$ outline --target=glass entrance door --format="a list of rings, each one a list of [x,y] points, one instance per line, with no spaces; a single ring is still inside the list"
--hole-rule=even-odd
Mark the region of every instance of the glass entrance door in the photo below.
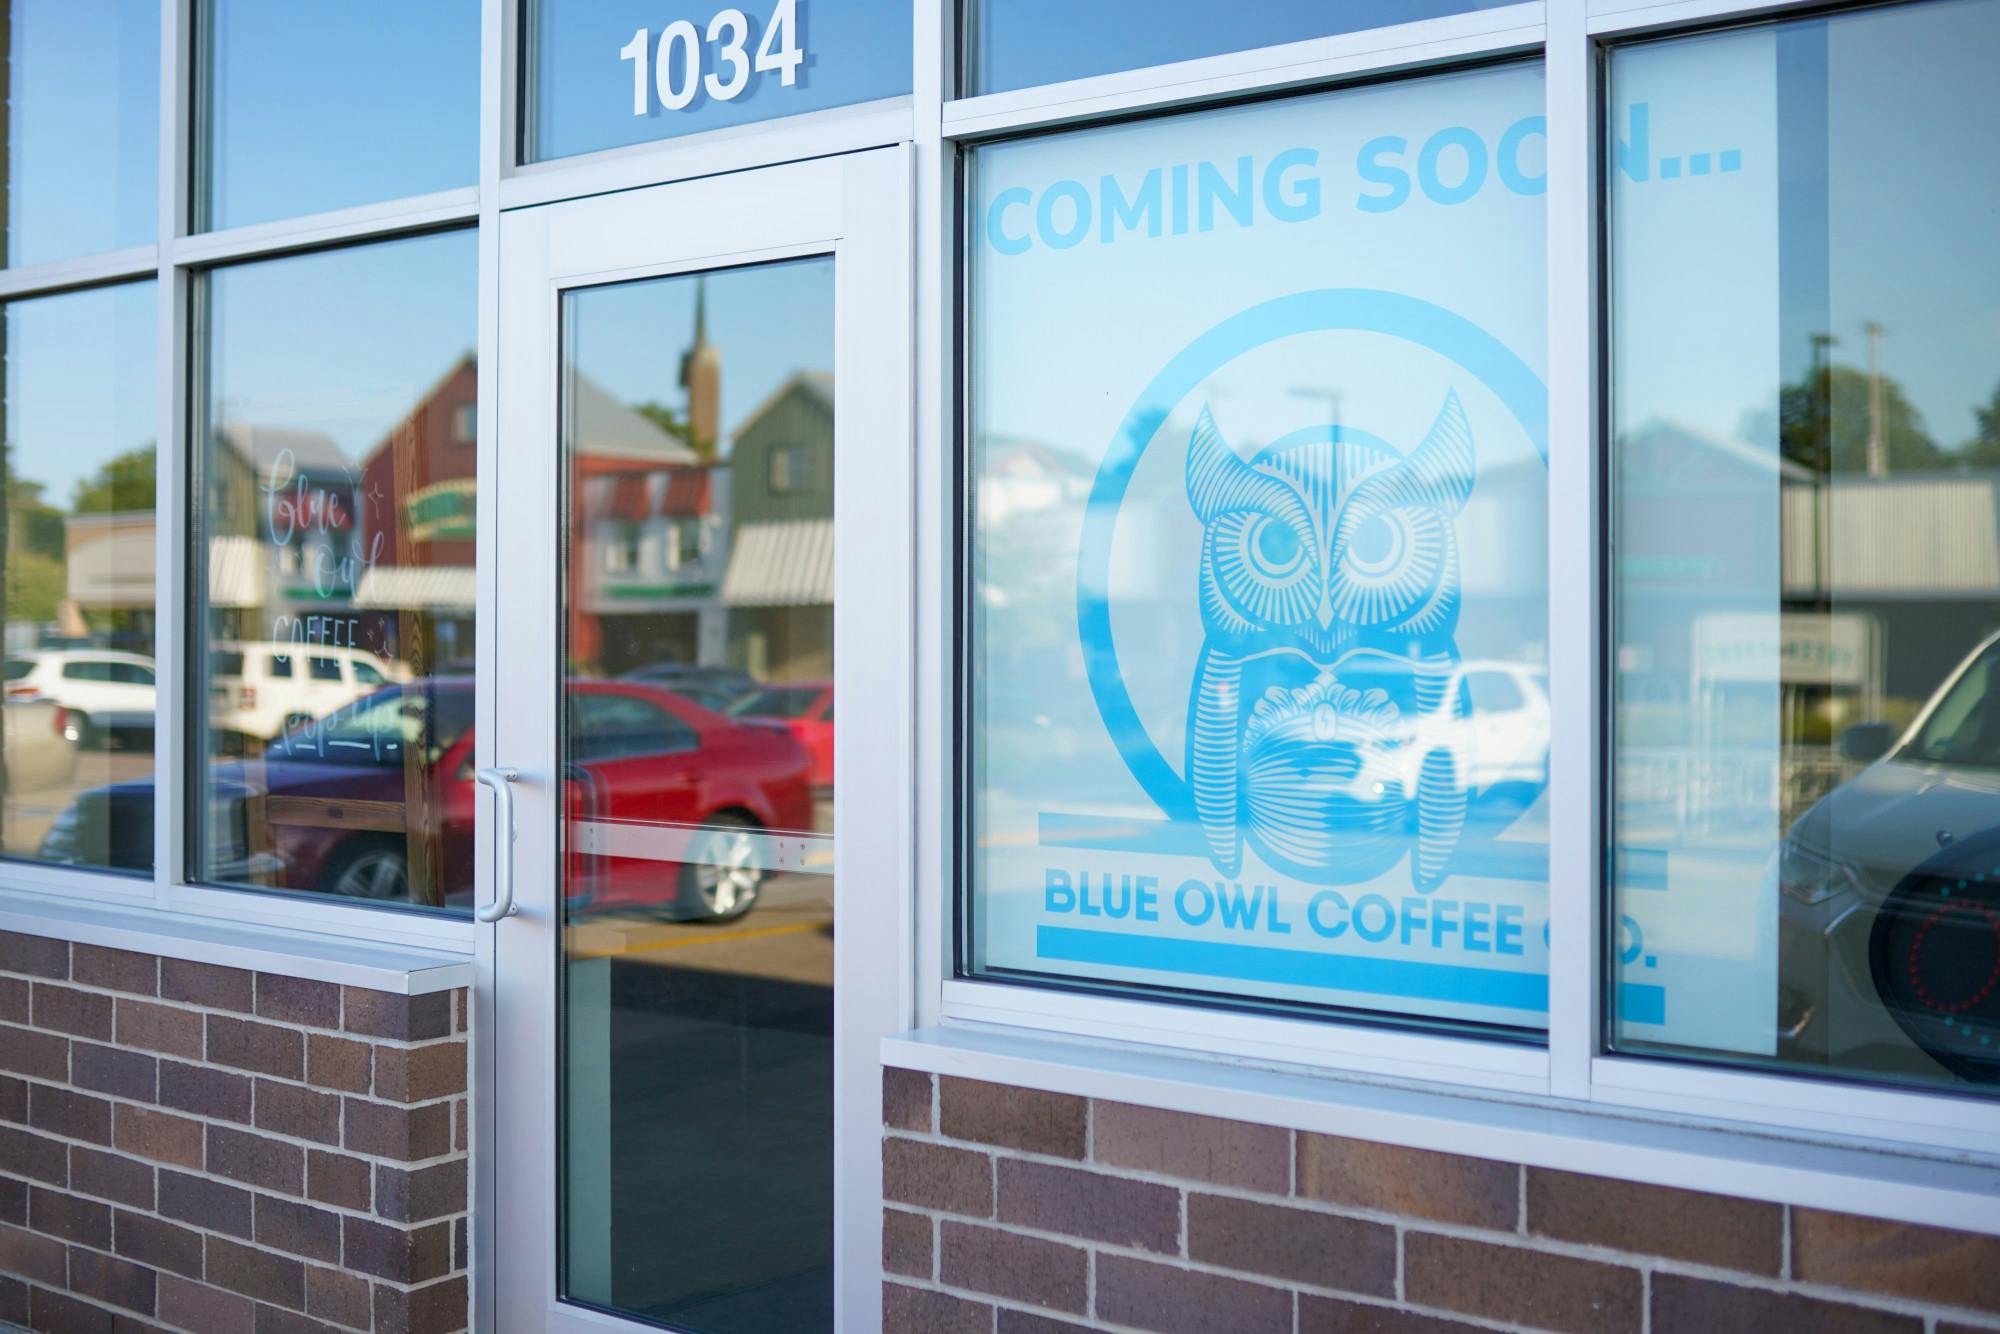
[[[511,213],[502,228],[502,424],[495,742],[484,781],[497,788],[493,883],[492,1154],[485,1157],[497,1201],[491,1297],[498,1330],[653,1325],[712,1334],[868,1329],[879,1317],[879,1038],[906,1022],[904,860],[903,747],[879,745],[906,730],[909,599],[883,598],[881,581],[908,580],[909,485],[907,217],[900,152],[886,151]],[[501,915],[510,874],[504,830],[511,805],[514,916]]]

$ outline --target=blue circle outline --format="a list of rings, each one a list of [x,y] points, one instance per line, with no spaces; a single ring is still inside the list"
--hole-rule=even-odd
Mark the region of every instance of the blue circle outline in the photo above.
[[[1210,328],[1169,361],[1139,395],[1114,436],[1099,467],[1088,499],[1078,557],[1077,605],[1079,637],[1092,696],[1109,735],[1136,780],[1169,819],[1196,819],[1186,780],[1166,761],[1147,733],[1126,690],[1112,637],[1108,593],[1113,529],[1135,467],[1172,412],[1212,372],[1257,347],[1298,334],[1343,330],[1376,333],[1406,341],[1447,358],[1474,376],[1501,401],[1534,444],[1546,467],[1549,453],[1547,387],[1525,362],[1487,331],[1451,311],[1418,298],[1375,289],[1334,287],[1289,294],[1249,307]]]

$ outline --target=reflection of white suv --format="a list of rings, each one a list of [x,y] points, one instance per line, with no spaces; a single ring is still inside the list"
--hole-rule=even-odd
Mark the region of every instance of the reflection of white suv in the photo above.
[[[46,700],[66,710],[66,734],[80,746],[100,744],[115,736],[136,739],[143,733],[149,740],[154,724],[156,702],[154,661],[149,657],[111,650],[74,649],[31,652],[5,659],[5,696],[14,701]]]
[[[215,643],[209,657],[210,722],[214,728],[264,739],[274,739],[289,727],[325,716],[402,677],[387,661],[367,650],[285,642]]]

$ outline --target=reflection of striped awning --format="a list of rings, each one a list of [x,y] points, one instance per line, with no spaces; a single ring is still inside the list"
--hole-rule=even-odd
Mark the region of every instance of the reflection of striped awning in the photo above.
[[[676,469],[669,472],[666,490],[661,502],[661,513],[670,517],[700,517],[708,512],[711,471],[706,468],[696,469]]]
[[[834,523],[830,518],[744,524],[734,531],[728,565],[723,584],[723,602],[733,606],[797,606],[831,604],[834,599]]]
[[[262,606],[265,590],[265,559],[263,547],[256,538],[245,536],[218,536],[210,540],[208,571],[209,606],[219,608],[249,608]]]
[[[651,510],[650,477],[644,474],[628,474],[615,477],[607,509],[607,517],[626,522],[639,522],[647,518]]]
[[[467,566],[376,566],[365,572],[354,596],[354,605],[358,608],[471,612],[476,607],[477,583],[475,569]]]

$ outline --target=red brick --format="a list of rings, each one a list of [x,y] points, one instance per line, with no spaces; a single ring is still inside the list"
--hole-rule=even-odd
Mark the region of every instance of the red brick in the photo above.
[[[973,1302],[944,1293],[915,1288],[886,1281],[883,1286],[883,1334],[992,1334],[995,1309],[989,1304]]]
[[[34,1231],[72,1242],[107,1250],[111,1248],[111,1210],[108,1205],[39,1186],[31,1187],[29,1202],[29,1227]]]
[[[30,1294],[30,1326],[37,1330],[60,1331],[64,1334],[121,1334],[121,1329],[149,1329],[131,1318],[65,1293],[36,1288]]]
[[[1530,1232],[1562,1240],[1776,1276],[1781,1264],[1783,1207],[1689,1190],[1655,1186],[1588,1175],[1532,1168],[1527,1175],[1527,1221]]]
[[[33,987],[31,1010],[33,1026],[44,1030],[106,1041],[112,1038],[113,998],[101,994],[38,981]]]
[[[297,1195],[304,1192],[304,1150],[298,1145],[227,1127],[211,1125],[207,1129],[207,1160],[209,1173],[266,1189]]]
[[[883,1117],[885,1128],[926,1133],[933,1131],[933,1077],[930,1073],[885,1067],[883,1071]]]
[[[148,1266],[196,1279],[202,1277],[204,1241],[201,1233],[160,1219],[122,1209],[115,1212],[115,1249],[119,1255]]]
[[[206,1051],[209,1062],[270,1076],[298,1080],[304,1076],[304,1040],[301,1032],[254,1020],[211,1014],[206,1017]]]
[[[349,1032],[402,1041],[423,1041],[448,1036],[452,1026],[450,993],[440,992],[412,997],[348,987],[344,991],[343,1028]]]
[[[1480,1334],[1486,1328],[1443,1317],[1382,1306],[1371,1306],[1303,1292],[1300,1296],[1298,1334]]]
[[[68,1089],[38,1084],[30,1086],[29,1125],[48,1133],[107,1146],[111,1144],[111,1103],[104,1099]]]
[[[249,1299],[212,1287],[188,1281],[162,1273],[158,1282],[157,1317],[178,1328],[209,1334],[254,1334],[255,1306]]]
[[[256,994],[255,1013],[260,1017],[280,1022],[325,1028],[338,1028],[340,1016],[340,988],[337,984],[285,975],[259,972],[256,976]]]
[[[927,1216],[894,1209],[885,1209],[883,1223],[883,1267],[886,1272],[928,1279],[933,1273],[933,1223]]]
[[[69,945],[67,941],[0,930],[0,971],[16,973],[51,979],[65,979],[69,971]]]
[[[455,1275],[415,1289],[401,1289],[377,1283],[374,1294],[374,1334],[451,1334],[466,1327],[469,1322],[469,1297],[465,1276]]]
[[[0,1322],[25,1327],[30,1317],[28,1285],[19,1280],[0,1273]]]
[[[155,1312],[157,1273],[152,1268],[73,1245],[69,1251],[69,1289],[82,1297],[149,1316]]]
[[[452,1122],[450,1105],[438,1103],[406,1108],[380,1104],[352,1097],[346,1098],[343,1146],[353,1152],[403,1161],[414,1161],[440,1156],[452,1151]]]
[[[1298,1195],[1338,1205],[1512,1232],[1519,1218],[1519,1167],[1514,1164],[1303,1132],[1298,1135]]]
[[[1101,1251],[1096,1260],[1096,1314],[1099,1319],[1167,1334],[1288,1334],[1292,1327],[1292,1297],[1285,1290],[1212,1274],[1190,1271]]]
[[[147,995],[156,995],[159,961],[154,955],[79,943],[73,946],[71,976],[79,983],[111,990]]]
[[[885,1201],[983,1218],[993,1216],[993,1160],[984,1153],[892,1137],[883,1142],[883,1185]]]
[[[216,1237],[207,1239],[205,1274],[209,1282],[257,1300],[297,1309],[304,1306],[304,1265],[302,1261]]]
[[[0,1075],[0,1120],[25,1125],[27,1118],[27,1091],[29,1086],[25,1081],[10,1076]]]
[[[254,1204],[254,1240],[261,1246],[314,1260],[337,1264],[341,1258],[341,1216],[325,1209],[260,1194]]]
[[[255,1081],[255,1124],[259,1129],[330,1145],[338,1144],[341,1137],[341,1100],[337,1095],[261,1078]]]
[[[120,1103],[114,1110],[114,1144],[120,1151],[155,1161],[200,1171],[204,1162],[204,1136],[202,1123],[169,1113]]]
[[[368,1162],[341,1154],[309,1149],[308,1158],[307,1195],[313,1200],[345,1208],[365,1211],[371,1208],[371,1170]]]
[[[192,1113],[206,1118],[246,1124],[252,1120],[253,1086],[250,1076],[163,1059],[160,1064],[158,1101],[164,1106]]]
[[[27,980],[19,977],[0,976],[0,1022],[24,1025],[29,1023],[31,1011],[30,999],[31,985]]]
[[[2000,1314],[2000,1238],[1798,1207],[1791,1212],[1793,1277],[1805,1281]]]
[[[72,1044],[72,1062],[71,1083],[80,1088],[137,1101],[150,1102],[155,1099],[157,1088],[157,1059],[142,1052],[78,1041]]]
[[[26,1226],[29,1182],[10,1177],[0,1176],[0,1222],[17,1226]]]
[[[386,1100],[408,1103],[426,1101],[466,1091],[467,1045],[462,1042],[442,1042],[407,1048],[384,1046],[376,1048],[374,1062],[375,1095]]]
[[[60,1240],[10,1225],[0,1225],[0,1271],[11,1273],[31,1281],[61,1287],[67,1284],[67,1266],[66,1247]]]
[[[1489,1242],[1410,1231],[1405,1234],[1405,1297],[1410,1304],[1437,1307],[1476,1316],[1573,1334],[1616,1334],[1640,1329],[1642,1321],[1641,1277],[1636,1269]]]
[[[135,1047],[190,1059],[200,1059],[204,1054],[203,1021],[199,1013],[170,1006],[120,997],[116,1003],[116,1040],[120,1046]]]
[[[375,1170],[375,1212],[385,1220],[402,1223],[414,1223],[464,1212],[467,1207],[467,1162],[457,1159],[411,1170],[377,1164]]]
[[[158,1212],[165,1217],[191,1223],[201,1228],[249,1240],[253,1232],[253,1198],[250,1192],[221,1182],[162,1169],[159,1174],[158,1193]]]
[[[364,1277],[331,1268],[308,1265],[306,1275],[306,1313],[334,1324],[365,1330],[370,1329],[372,1321],[371,1286]]]
[[[28,1131],[0,1125],[0,1172],[60,1187],[68,1185],[68,1145]]]
[[[1179,1251],[1180,1197],[1176,1188],[1056,1165],[1002,1158],[998,1163],[998,1221],[1166,1254]]]
[[[160,995],[164,998],[207,1007],[247,1013],[254,1008],[254,989],[253,974],[246,970],[197,961],[163,958],[160,965]]]
[[[1085,1249],[987,1226],[947,1219],[940,1224],[940,1276],[945,1285],[1075,1314],[1084,1314],[1089,1302],[1089,1254]]]
[[[1291,1155],[1290,1132],[1281,1128],[1099,1100],[1093,1111],[1092,1158],[1101,1164],[1283,1195],[1290,1191]]]
[[[261,1304],[256,1308],[255,1334],[346,1334],[336,1327],[298,1312]]]
[[[68,1076],[69,1040],[61,1035],[41,1032],[28,1028],[0,1025],[0,1069],[43,1080],[65,1081]]]
[[[1190,1192],[1187,1202],[1187,1253],[1191,1259],[1218,1267],[1380,1297],[1394,1297],[1397,1262],[1397,1236],[1391,1226],[1275,1204]]]
[[[345,1269],[404,1284],[421,1283],[444,1275],[451,1267],[450,1224],[441,1223],[407,1229],[352,1216],[342,1216],[342,1264]]]
[[[1088,1326],[1013,1308],[1001,1308],[997,1314],[997,1334],[1093,1334]]]
[[[69,1151],[70,1188],[81,1194],[99,1197],[136,1208],[151,1210],[154,1205],[154,1169],[149,1165],[123,1156],[74,1144]]]
[[[1079,1160],[1086,1154],[1088,1103],[1084,1098],[949,1076],[939,1076],[939,1124],[945,1137]]]
[[[307,1034],[307,1081],[316,1087],[351,1093],[364,1094],[370,1091],[373,1049],[369,1043],[317,1033]]]
[[[1815,1334],[1919,1334],[1925,1327],[1921,1317],[1897,1315],[1804,1296],[1658,1272],[1652,1276],[1651,1334],[1716,1334],[1720,1331],[1805,1331]]]

